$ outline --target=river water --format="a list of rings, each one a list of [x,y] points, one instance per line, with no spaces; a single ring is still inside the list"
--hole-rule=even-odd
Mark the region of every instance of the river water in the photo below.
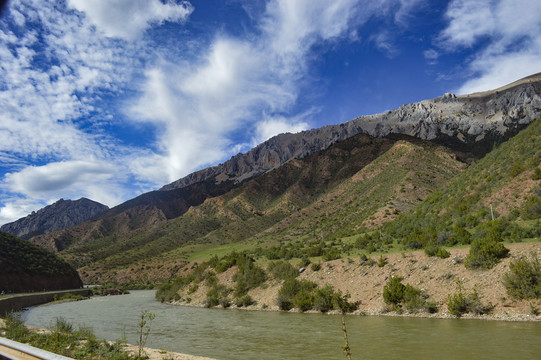
[[[136,344],[137,325],[143,309],[155,314],[147,346],[172,351],[221,359],[345,359],[341,348],[344,344],[341,317],[336,315],[265,312],[195,308],[162,304],[154,299],[154,291],[132,291],[130,295],[97,297],[82,301],[38,306],[24,312],[23,317],[26,324],[41,327],[53,327],[57,317],[62,317],[74,324],[93,328],[97,337],[113,340],[120,339],[123,325],[129,343]],[[541,323],[469,320],[359,316],[345,316],[353,359],[541,359]]]

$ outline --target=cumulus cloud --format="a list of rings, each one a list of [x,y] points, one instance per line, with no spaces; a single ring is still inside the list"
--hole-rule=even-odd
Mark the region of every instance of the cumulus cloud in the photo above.
[[[194,8],[188,1],[137,0],[44,2],[37,0],[12,1],[0,24],[0,156],[3,162],[2,171],[0,221],[21,212],[38,203],[42,206],[61,198],[86,196],[109,205],[115,205],[137,190],[150,190],[205,166],[211,165],[281,132],[296,132],[310,127],[313,112],[296,105],[301,92],[310,92],[314,80],[308,69],[320,55],[318,46],[344,42],[358,41],[358,29],[372,17],[396,14],[395,21],[403,21],[418,0],[388,0],[377,2],[366,0],[270,0],[250,14],[256,29],[236,38],[219,27],[214,34],[204,33],[204,42],[197,38],[186,39],[186,54],[169,44],[154,44],[146,31],[165,22],[183,23],[189,20]],[[137,144],[127,145],[110,130],[116,126],[150,129],[144,148]]]
[[[126,194],[119,183],[119,178],[125,177],[122,167],[102,161],[83,160],[69,161],[54,162],[41,166],[27,166],[20,171],[5,174],[1,187],[9,192],[18,194],[18,196],[6,196],[1,199],[4,204],[0,209],[0,223],[12,221],[61,198],[68,198],[77,199],[81,197],[86,197],[111,206],[121,201]]]
[[[134,40],[141,36],[143,32],[149,28],[154,24],[160,24],[165,21],[176,22],[184,22],[194,10],[193,6],[187,1],[176,2],[171,0],[164,3],[158,0],[67,0],[70,6],[86,14],[90,20],[99,30],[104,32],[109,37],[117,37],[129,40]]]
[[[380,2],[349,0],[339,0],[331,2],[323,0],[274,0],[268,2],[264,11],[258,15],[259,33],[245,38],[233,38],[221,32],[216,33],[208,48],[201,53],[195,62],[180,61],[175,63],[161,59],[148,68],[142,88],[142,95],[130,106],[130,119],[160,124],[164,129],[158,136],[157,141],[163,149],[163,158],[159,159],[160,166],[167,171],[168,180],[173,181],[193,171],[223,160],[241,150],[246,151],[248,144],[255,145],[253,141],[262,141],[283,131],[295,132],[309,127],[311,119],[291,111],[301,91],[309,91],[310,77],[308,67],[316,55],[312,52],[315,45],[343,41],[352,41],[352,30],[361,25],[373,16],[381,16],[394,6],[411,5],[416,1],[388,1]],[[233,141],[232,136],[242,130],[246,134],[243,145]],[[388,41],[384,50],[389,54],[394,50]],[[148,176],[156,174],[154,167],[149,167]],[[148,163],[143,158],[138,163]]]
[[[449,22],[447,27],[442,32],[439,37],[441,47],[449,52],[459,51],[465,48],[474,48],[474,54],[468,68],[473,78],[462,85],[456,92],[467,93],[493,89],[534,73],[541,71],[541,2],[525,0],[497,0],[488,2],[480,0],[455,0],[450,3],[445,14]]]

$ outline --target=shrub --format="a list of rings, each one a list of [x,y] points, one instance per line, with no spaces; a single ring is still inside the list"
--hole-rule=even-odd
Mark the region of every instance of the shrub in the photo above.
[[[316,284],[307,280],[299,280],[291,278],[285,281],[278,293],[278,306],[283,310],[289,310],[294,307],[304,312],[311,309],[315,309],[321,312],[327,312],[333,309],[345,312],[350,312],[356,310],[357,305],[348,301],[350,294],[343,295],[340,290],[335,292],[331,286],[327,285],[322,288],[318,288]]]
[[[319,263],[312,263],[311,266],[311,270],[315,272],[319,271],[321,268],[321,264]]]
[[[289,278],[294,278],[298,276],[299,272],[292,264],[287,261],[279,260],[280,261],[271,262],[268,266],[268,270],[274,278],[278,279],[285,280]]]
[[[505,248],[503,244],[490,239],[486,238],[477,239],[472,242],[469,253],[465,259],[464,263],[467,269],[489,269],[498,263],[500,259],[505,257],[509,254],[509,249]]]
[[[226,285],[221,284],[217,284],[210,288],[207,292],[207,296],[205,300],[205,307],[214,307],[224,303],[225,302],[224,298],[228,298],[227,297],[231,290],[225,286]]]
[[[385,303],[389,304],[398,305],[402,302],[404,298],[404,294],[406,287],[402,282],[402,278],[392,276],[384,287],[383,296]]]
[[[388,262],[388,261],[385,257],[381,256],[380,257],[378,260],[377,265],[379,267],[384,267]]]
[[[330,285],[327,285],[322,288],[317,288],[314,298],[314,309],[324,313],[330,311],[333,307],[332,299],[334,291]]]
[[[235,299],[235,305],[238,307],[246,307],[251,305],[255,303],[254,302],[251,296],[247,294],[239,298]]]
[[[486,305],[482,303],[476,290],[474,290],[471,294],[467,295],[463,293],[462,286],[460,282],[458,282],[458,292],[452,295],[448,296],[447,306],[450,313],[455,316],[458,317],[462,316],[465,313],[472,313],[477,315],[488,314],[493,308],[492,304]]]
[[[522,258],[512,261],[509,266],[509,272],[503,275],[503,283],[509,295],[518,299],[529,299],[541,297],[541,264],[536,254],[533,254],[531,260],[524,258]]]
[[[330,261],[338,259],[341,257],[339,251],[333,248],[329,248],[323,255],[323,260],[326,261]]]
[[[384,287],[383,296],[385,303],[392,305],[395,310],[401,311],[402,304],[408,312],[413,313],[423,310],[432,313],[437,312],[437,307],[435,303],[427,301],[428,295],[420,289],[408,284],[406,285],[402,284],[402,277],[392,277]]]
[[[522,210],[521,216],[525,219],[528,220],[533,220],[537,219],[541,217],[541,197],[539,196],[530,196],[522,206],[521,210]]]
[[[531,177],[532,180],[540,180],[541,178],[541,169],[538,167],[537,166],[534,170],[534,171]]]
[[[302,259],[301,257],[301,261],[300,263],[301,267],[305,267],[305,268],[309,265],[310,265],[311,262],[309,258],[307,257],[303,257]]]
[[[436,251],[436,256],[443,259],[446,258],[450,257],[451,253],[444,248],[439,248],[437,252]]]

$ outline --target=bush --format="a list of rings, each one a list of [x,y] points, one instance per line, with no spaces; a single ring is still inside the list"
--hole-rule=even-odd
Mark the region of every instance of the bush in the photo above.
[[[291,278],[285,281],[278,293],[278,305],[281,310],[289,310],[294,307],[304,312],[308,310],[315,309],[321,312],[327,312],[333,309],[345,312],[350,312],[356,310],[357,305],[348,301],[350,294],[343,295],[340,290],[335,292],[331,286],[327,285],[322,288],[318,288],[316,284],[307,280],[298,281],[297,279]]]
[[[321,268],[321,264],[319,263],[312,263],[311,266],[311,270],[315,272],[319,271]]]
[[[334,293],[333,288],[329,285],[327,285],[322,288],[317,288],[314,298],[314,309],[324,313],[330,311],[333,307],[332,298]]]
[[[521,258],[511,262],[509,266],[509,272],[503,275],[503,283],[509,295],[518,299],[529,299],[541,297],[541,264],[536,254],[533,254],[531,260]]]
[[[246,307],[251,305],[255,303],[254,302],[251,296],[247,294],[235,300],[235,305],[238,307]]]
[[[383,296],[385,303],[392,305],[395,310],[401,311],[401,306],[404,306],[408,312],[415,313],[421,310],[424,310],[431,313],[437,312],[437,307],[435,303],[427,301],[428,295],[420,289],[408,284],[406,285],[402,284],[402,277],[392,277],[384,287]]]
[[[227,297],[231,290],[224,285],[220,284],[215,284],[212,288],[208,290],[206,299],[205,300],[205,307],[214,307],[219,305],[223,305],[226,301]]]
[[[298,276],[299,272],[292,264],[287,261],[280,260],[280,261],[271,262],[268,266],[267,270],[271,273],[274,278],[277,279],[285,280],[289,278],[294,278]]]
[[[398,305],[402,302],[404,298],[404,294],[406,287],[402,282],[402,278],[392,276],[384,287],[383,296],[385,303],[394,305]]]
[[[505,257],[509,254],[509,249],[505,248],[503,244],[490,239],[486,238],[477,239],[472,242],[469,253],[465,259],[464,263],[467,269],[489,269],[498,263],[500,259]]]
[[[450,253],[445,249],[442,247],[435,245],[428,245],[425,249],[425,253],[426,255],[431,257],[435,256],[441,258],[446,258],[450,257]]]
[[[471,313],[479,315],[490,313],[494,306],[490,305],[485,305],[482,303],[476,290],[474,290],[471,294],[467,295],[463,293],[462,286],[460,282],[458,284],[458,292],[452,295],[448,296],[447,306],[450,313],[455,316],[458,317],[462,316],[465,313]]]
[[[384,267],[387,263],[388,265],[388,261],[385,257],[381,256],[380,257],[378,260],[377,265],[379,267]]]

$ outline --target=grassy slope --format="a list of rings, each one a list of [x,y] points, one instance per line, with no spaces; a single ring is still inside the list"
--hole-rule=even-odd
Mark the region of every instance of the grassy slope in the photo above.
[[[482,159],[429,196],[426,200],[412,211],[403,215],[394,222],[389,224],[385,229],[399,239],[401,234],[406,234],[415,231],[426,232],[436,228],[436,232],[452,231],[457,225],[472,230],[492,218],[491,204],[495,218],[513,222],[519,219],[518,224],[524,224],[521,219],[534,219],[540,216],[539,206],[534,207],[541,202],[541,180],[534,176],[535,169],[540,167],[541,157],[541,121],[539,119],[514,137],[496,147]],[[533,203],[533,210],[525,209]],[[529,216],[525,213],[534,212]]]

